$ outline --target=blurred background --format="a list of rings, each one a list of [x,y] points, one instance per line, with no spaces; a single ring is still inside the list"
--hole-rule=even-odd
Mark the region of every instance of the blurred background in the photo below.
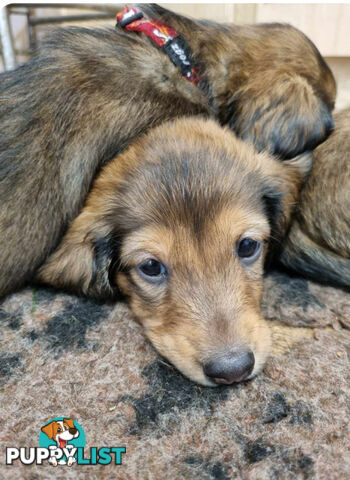
[[[277,22],[288,23],[300,29],[314,42],[332,69],[338,83],[338,95],[336,109],[340,109],[350,105],[350,4],[197,4],[163,4],[164,7],[179,13],[199,19],[207,19],[216,21],[243,24],[262,22]],[[0,70],[10,69],[28,59],[32,49],[48,31],[60,26],[71,25],[80,25],[92,27],[99,26],[115,26],[115,13],[124,8],[124,4],[72,4],[10,4],[0,10],[1,55]]]

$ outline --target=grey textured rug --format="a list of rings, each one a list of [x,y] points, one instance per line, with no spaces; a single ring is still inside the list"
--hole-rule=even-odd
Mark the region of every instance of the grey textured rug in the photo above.
[[[233,387],[205,388],[192,383],[160,359],[143,335],[140,326],[133,321],[125,304],[102,305],[50,290],[26,289],[9,297],[0,305],[1,337],[0,368],[0,478],[19,479],[71,478],[164,479],[299,479],[350,479],[350,293],[312,283],[280,273],[273,273],[267,278],[263,309],[270,322],[275,341],[275,354],[269,360],[263,373],[253,380]],[[86,435],[87,446],[127,446],[122,465],[57,467],[46,465],[5,465],[5,446],[37,446],[40,429],[48,420],[60,416],[72,417],[82,425]]]

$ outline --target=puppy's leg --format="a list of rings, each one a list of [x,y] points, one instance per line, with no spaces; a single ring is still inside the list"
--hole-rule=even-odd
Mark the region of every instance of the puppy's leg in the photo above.
[[[269,326],[271,331],[272,339],[272,355],[281,355],[285,353],[294,346],[294,344],[301,340],[314,338],[314,330],[310,328],[298,327],[292,327],[276,322],[272,322]]]
[[[294,157],[306,150],[311,150],[328,136],[333,127],[333,119],[328,105],[320,98],[307,80],[298,74],[272,71],[266,71],[250,77],[248,81],[239,88],[232,97],[225,120],[230,126],[243,140],[253,143],[258,150],[268,149],[271,153],[284,159]]]

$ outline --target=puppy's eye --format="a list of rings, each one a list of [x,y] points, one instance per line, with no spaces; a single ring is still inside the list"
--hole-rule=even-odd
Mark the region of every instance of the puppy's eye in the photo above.
[[[262,249],[262,242],[255,240],[251,238],[247,237],[240,240],[237,245],[236,250],[238,256],[241,260],[244,265],[249,265],[255,262],[259,257],[261,253]]]
[[[62,432],[62,429],[59,427],[57,430],[58,433]]]
[[[167,277],[168,273],[166,267],[162,263],[157,260],[153,259],[148,259],[137,267],[136,266],[136,270],[140,276],[146,280],[151,283],[162,283]]]

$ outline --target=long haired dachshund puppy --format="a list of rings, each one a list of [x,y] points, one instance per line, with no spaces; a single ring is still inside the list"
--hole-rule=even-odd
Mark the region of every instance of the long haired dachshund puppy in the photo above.
[[[300,201],[297,211],[283,249],[281,260],[288,267],[299,273],[320,281],[350,287],[350,108],[335,115],[335,129],[329,138],[314,151],[314,167],[301,193]]]
[[[191,379],[204,385],[228,384],[250,378],[261,369],[270,350],[270,333],[260,311],[263,267],[270,239],[280,237],[286,229],[304,176],[311,166],[307,155],[282,163],[264,153],[257,153],[254,148],[237,139],[231,132],[208,120],[185,118],[157,127],[108,164],[96,180],[84,208],[73,222],[58,248],[39,271],[38,279],[52,285],[99,298],[114,298],[119,290],[129,298],[130,307],[156,349]]]
[[[258,150],[267,150],[283,159],[292,157],[315,146],[326,138],[333,124],[331,113],[335,96],[335,83],[331,72],[315,47],[301,32],[289,26],[279,24],[246,26],[222,25],[212,22],[194,21],[172,13],[157,6],[141,5],[150,18],[161,20],[181,34],[192,51],[191,60],[198,70],[201,80],[197,86],[187,80],[164,52],[143,34],[117,29],[93,30],[82,28],[61,29],[47,38],[31,60],[14,71],[1,74],[0,82],[0,297],[28,282],[60,241],[69,224],[78,214],[98,170],[126,148],[131,142],[149,129],[165,121],[185,115],[211,115],[231,128],[243,139],[254,144]]]

